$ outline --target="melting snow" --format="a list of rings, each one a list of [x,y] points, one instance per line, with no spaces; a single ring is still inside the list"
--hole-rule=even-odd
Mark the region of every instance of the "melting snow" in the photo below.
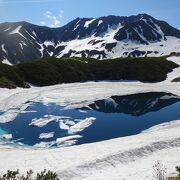
[[[97,19],[93,19],[89,21],[86,21],[84,27],[87,28],[88,28],[91,23]]]
[[[3,59],[2,63],[10,65],[12,65],[7,59]]]
[[[9,35],[15,34],[19,34],[21,36],[25,39],[27,38],[25,37],[20,33],[20,28],[21,30],[22,26],[18,26],[18,27],[9,33]]]
[[[48,139],[54,137],[54,132],[49,132],[51,133],[44,133],[40,134],[39,138],[42,139]]]
[[[73,31],[74,31],[81,25],[77,23],[76,23],[76,24]]]
[[[61,138],[56,139],[56,143],[58,147],[65,146],[67,146],[67,144],[70,145],[76,144],[75,143],[77,140],[78,139],[83,137],[79,135],[71,135],[73,136],[68,136]]]
[[[36,33],[34,32],[36,31],[32,31],[33,34],[37,37]]]
[[[82,131],[91,125],[96,118],[92,117],[88,118],[86,118],[86,119],[79,122],[73,126],[70,127],[68,131],[69,134],[74,134]]]
[[[98,26],[103,23],[103,22],[104,21],[100,20],[99,19]]]
[[[60,129],[68,130],[69,128],[68,124],[67,126],[63,121],[60,121],[59,125]]]
[[[21,43],[19,43],[20,46],[23,51],[23,44]]]
[[[4,32],[8,31],[12,28],[10,27],[6,29],[5,28]]]
[[[1,47],[5,54],[8,54],[5,48],[5,44],[2,44]]]
[[[43,55],[44,48],[43,44],[36,42],[40,47],[39,52],[40,50],[41,56],[42,59]]]
[[[12,138],[12,134],[2,134],[4,135],[0,135],[0,139],[1,138],[8,140],[11,140]]]
[[[44,44],[46,47],[50,46],[54,46],[56,44],[54,42],[50,41],[45,41]]]
[[[36,38],[30,34],[27,30],[25,30],[28,35],[35,40],[36,40]]]
[[[43,127],[47,125],[49,123],[53,121],[58,121],[59,120],[59,116],[47,115],[49,116],[46,115],[42,118],[36,119],[36,118],[32,120],[32,122],[28,125],[32,126]]]

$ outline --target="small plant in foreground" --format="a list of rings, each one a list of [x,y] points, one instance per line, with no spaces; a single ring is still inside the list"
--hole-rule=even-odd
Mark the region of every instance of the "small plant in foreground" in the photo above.
[[[34,177],[33,176],[33,172],[32,170],[28,171],[27,171],[25,175],[24,174],[20,174],[19,171],[20,170],[12,171],[8,170],[4,175],[0,176],[0,180],[59,180],[58,176],[55,172],[48,170],[50,171],[45,170],[40,173],[36,173],[38,174]]]
[[[162,163],[158,161],[157,162],[153,167],[154,171],[154,178],[157,180],[166,180],[167,179],[166,174],[166,169]]]
[[[178,177],[180,180],[180,166],[178,166],[177,165],[176,170],[178,173]]]
[[[48,170],[50,171],[45,170],[42,172],[37,174],[36,180],[59,180],[58,176],[57,175],[57,174],[52,171]]]

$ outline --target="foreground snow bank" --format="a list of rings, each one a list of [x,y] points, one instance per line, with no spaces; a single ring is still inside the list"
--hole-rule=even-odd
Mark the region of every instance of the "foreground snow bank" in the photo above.
[[[23,173],[28,169],[33,169],[35,172],[43,170],[44,168],[54,170],[59,174],[60,178],[69,180],[74,179],[80,180],[81,179],[96,179],[107,180],[111,179],[116,180],[122,179],[135,180],[153,180],[153,166],[158,160],[162,162],[168,170],[168,174],[174,171],[175,166],[179,165],[180,159],[179,155],[180,153],[180,137],[179,133],[180,129],[180,120],[172,123],[157,127],[139,135],[114,139],[107,141],[68,147],[56,149],[42,150],[36,149],[38,150],[9,149],[5,148],[1,148],[0,159],[1,160],[0,167],[2,173],[8,169],[15,169],[19,168]],[[64,139],[60,139],[57,141],[61,144],[66,141],[81,137],[71,136]]]

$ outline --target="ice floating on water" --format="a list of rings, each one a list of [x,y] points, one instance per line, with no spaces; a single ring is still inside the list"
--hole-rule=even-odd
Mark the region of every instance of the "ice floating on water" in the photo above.
[[[68,120],[64,123],[67,125],[71,126],[75,125],[75,122],[70,120]]]
[[[41,139],[46,139],[54,137],[54,132],[49,132],[51,133],[41,133],[39,137]]]
[[[59,125],[60,129],[69,130],[70,126],[74,126],[75,124],[75,122],[71,120],[66,119],[64,120],[60,120],[60,121]]]
[[[83,110],[79,110],[79,112],[83,113],[87,113],[87,111]]]
[[[83,137],[80,135],[73,135],[71,136],[64,137],[62,138],[58,138],[56,141],[57,146],[60,147],[65,146],[69,146],[74,144],[78,141],[76,140]]]
[[[68,131],[69,134],[74,134],[82,131],[91,125],[96,118],[94,117],[88,117],[90,118],[86,118],[86,119],[79,122],[73,126],[70,127]]]
[[[2,134],[4,135],[0,135],[0,138],[8,140],[11,140],[13,138],[12,135],[13,134]]]
[[[28,125],[32,126],[43,127],[45,126],[49,123],[53,121],[59,121],[59,116],[47,115],[46,115],[42,118],[36,119],[36,118],[32,120],[32,122]]]
[[[0,115],[0,123],[5,123],[10,122],[14,120],[15,120],[19,113],[22,113],[20,112],[24,113],[25,110],[29,107],[30,103],[27,103],[23,104],[19,109],[18,107],[16,108],[9,109],[9,110]]]
[[[19,112],[15,110],[10,110],[0,115],[0,123],[5,123],[13,121],[17,116]]]
[[[45,148],[49,148],[53,146],[56,142],[54,141],[50,141],[52,142],[41,142],[34,145],[35,148],[43,148],[41,149]]]
[[[67,126],[63,121],[60,121],[59,125],[60,129],[68,130],[69,128],[68,124]]]

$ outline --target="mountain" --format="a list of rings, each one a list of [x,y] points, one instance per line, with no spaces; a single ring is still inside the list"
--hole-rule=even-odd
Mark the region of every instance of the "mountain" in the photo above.
[[[180,52],[180,31],[174,28],[164,21],[160,21],[146,14],[138,14],[140,15],[127,17],[113,16],[102,17],[97,19],[91,18],[77,18],[61,28],[52,28],[34,25],[26,22],[8,23],[0,23],[0,60],[6,63],[16,64],[25,61],[49,57],[51,56],[59,58],[64,57],[89,57],[99,59],[104,59],[122,57],[128,57],[159,56],[168,55],[173,52]]]

